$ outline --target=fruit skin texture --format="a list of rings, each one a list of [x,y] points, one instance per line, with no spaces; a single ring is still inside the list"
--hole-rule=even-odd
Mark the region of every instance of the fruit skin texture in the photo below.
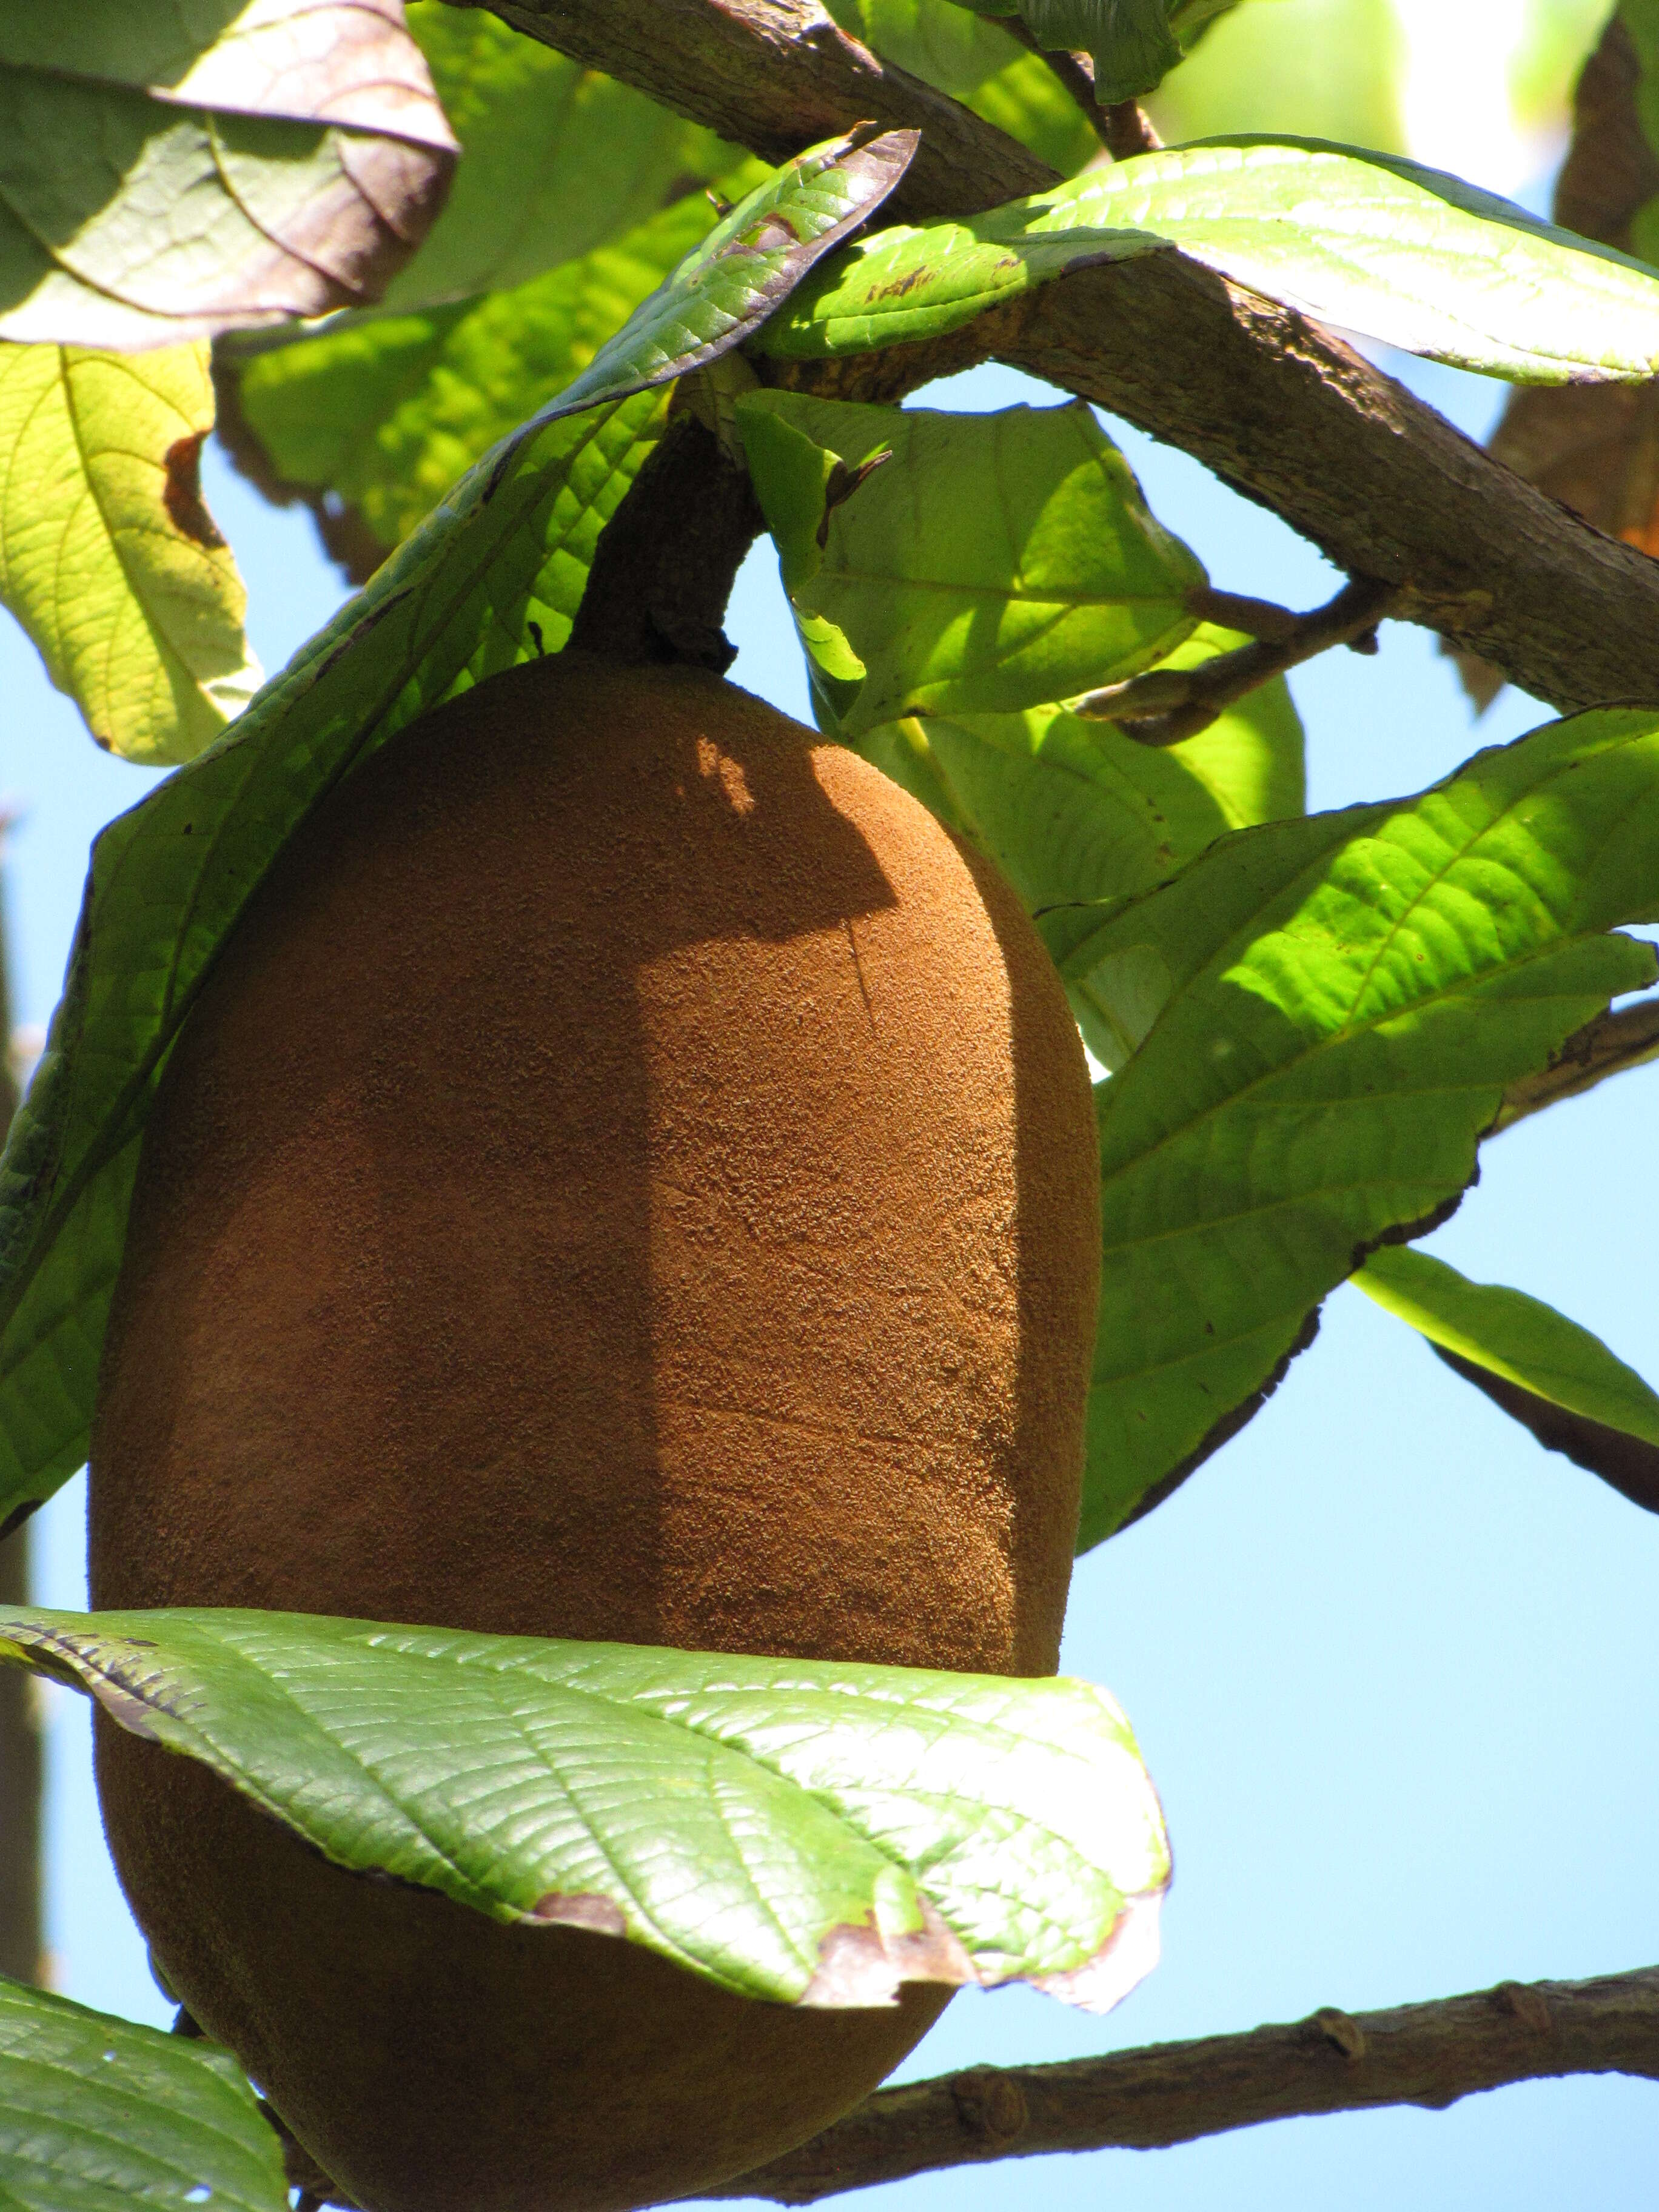
[[[90,1582],[95,1607],[251,1606],[524,1633],[1029,1674],[1054,1671],[1075,1535],[1100,1245],[1096,1133],[1082,1050],[1054,970],[1008,888],[878,771],[714,678],[564,655],[495,678],[413,726],[333,793],[258,894],[192,1011],[153,1109],[106,1350],[92,1453]],[[169,1982],[205,2028],[234,2048],[320,2164],[374,2212],[603,2212],[709,2187],[807,2137],[874,2086],[938,2014],[946,1992],[911,1984],[896,2008],[836,2013],[738,2000],[631,1945],[581,1929],[500,1926],[434,1893],[362,1879],[331,1867],[199,1767],[100,1723],[98,1781],[117,1868]]]

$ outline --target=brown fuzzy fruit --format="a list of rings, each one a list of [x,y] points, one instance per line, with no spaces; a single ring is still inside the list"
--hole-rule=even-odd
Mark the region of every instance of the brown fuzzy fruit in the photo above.
[[[91,1578],[97,1607],[250,1606],[514,1632],[1032,1674],[1054,1668],[1074,1536],[1098,1251],[1095,1131],[1081,1049],[1059,985],[1029,921],[996,876],[873,768],[713,678],[563,656],[492,679],[411,728],[333,795],[252,902],[191,1016],[151,1116],[104,1362],[92,1458]],[[897,2008],[835,2013],[738,2000],[609,1936],[495,1923],[432,1893],[375,1883],[330,1866],[198,1766],[103,1725],[98,1777],[116,1863],[161,1967],[195,2017],[235,2051],[319,2162],[373,2212],[597,2212],[699,2191],[804,2140],[872,2087],[937,2015],[944,1991],[912,1986]]]

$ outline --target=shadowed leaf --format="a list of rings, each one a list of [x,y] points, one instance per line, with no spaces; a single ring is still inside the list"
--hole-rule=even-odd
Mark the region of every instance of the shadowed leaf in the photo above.
[[[33,1988],[0,1978],[0,2203],[9,2212],[122,2212],[122,2208],[216,2206],[222,2212],[287,2212],[289,2195],[278,2139],[234,2060],[206,2043],[179,2038],[106,2015]]]
[[[0,338],[133,349],[374,301],[420,241],[441,205],[454,162],[454,142],[397,0],[215,0],[191,11],[94,0],[74,9],[11,8],[0,28]]]
[[[1090,922],[1087,909],[1055,910],[1041,925],[1069,981],[1087,983],[1138,1049],[1097,1092],[1105,1239],[1082,1542],[1096,1542],[1199,1462],[1301,1345],[1320,1301],[1382,1239],[1444,1214],[1466,1187],[1506,1086],[1540,1067],[1608,999],[1653,979],[1653,948],[1608,931],[1659,914],[1659,718],[1635,709],[1589,713],[1482,755],[1420,798],[1270,824],[1224,837],[1165,886]]]
[[[850,247],[805,286],[759,340],[759,350],[776,358],[816,358],[936,337],[1072,268],[1170,247],[1266,296],[1412,351],[1521,382],[1646,379],[1659,370],[1659,276],[1608,248],[1589,246],[1453,177],[1406,161],[1311,141],[1240,138],[1141,155],[971,219],[886,228]]]
[[[185,1611],[76,1615],[0,1608],[0,1655],[87,1689],[122,1726],[203,1763],[338,1863],[426,1886],[501,1921],[563,1921],[624,1936],[741,1995],[827,2007],[893,2002],[900,1981],[1033,1982],[1091,2010],[1113,2004],[1157,1959],[1156,1916],[1170,1868],[1161,1816],[1127,1723],[1109,1698],[1087,1684],[499,1637],[270,1613]]]
[[[1413,1249],[1378,1250],[1352,1279],[1369,1297],[1422,1334],[1446,1362],[1531,1431],[1544,1447],[1563,1453],[1646,1509],[1659,1513],[1659,1396],[1597,1338],[1540,1301],[1511,1289],[1472,1282],[1441,1261]]]
[[[1087,51],[1093,64],[1096,96],[1103,105],[1121,102],[1152,90],[1181,58],[1181,49],[1171,29],[1164,0],[1020,0],[1020,11],[1035,38],[1046,51]]]
[[[53,684],[76,699],[100,745],[148,765],[179,762],[202,751],[249,701],[261,677],[244,636],[246,593],[231,552],[200,499],[198,455],[215,416],[205,344],[122,356],[50,346],[0,346],[0,447],[8,457],[0,496],[0,595],[40,648]]]

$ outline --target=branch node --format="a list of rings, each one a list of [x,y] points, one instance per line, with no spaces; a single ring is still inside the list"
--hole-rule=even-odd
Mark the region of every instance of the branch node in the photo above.
[[[1000,2148],[1013,2142],[1026,2130],[1030,2117],[1026,2096],[1018,2081],[1007,2074],[987,2068],[962,2073],[951,2079],[951,2090],[965,2135]]]
[[[1539,1990],[1510,1980],[1498,1984],[1494,1993],[1504,2007],[1526,2027],[1536,2034],[1546,2035],[1552,2033],[1553,2024],[1548,2002]]]
[[[1312,2023],[1322,2035],[1351,2063],[1357,2063],[1365,2057],[1368,2046],[1364,2032],[1352,2016],[1336,2008],[1322,2008],[1312,2017]]]

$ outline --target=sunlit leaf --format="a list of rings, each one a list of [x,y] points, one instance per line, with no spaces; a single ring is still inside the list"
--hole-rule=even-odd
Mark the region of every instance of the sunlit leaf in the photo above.
[[[623,237],[512,290],[416,313],[375,316],[270,350],[220,351],[219,380],[236,394],[226,424],[238,465],[278,495],[298,491],[319,506],[332,538],[349,522],[353,545],[368,541],[368,570],[404,538],[462,472],[580,372],[673,267],[713,228],[718,217],[706,194],[698,190]],[[726,181],[739,192],[768,173],[757,162]]]
[[[818,357],[936,337],[1072,268],[1167,246],[1265,295],[1412,351],[1520,382],[1556,383],[1583,378],[1644,380],[1659,370],[1659,276],[1632,259],[1539,222],[1493,195],[1419,165],[1315,142],[1241,139],[1141,155],[971,219],[885,228],[836,256],[765,330],[758,349],[775,358]]]
[[[1659,914],[1659,719],[1645,709],[1589,713],[1482,755],[1422,797],[1267,825],[1222,839],[1168,884],[1089,925],[1086,909],[1059,910],[1042,924],[1071,981],[1088,984],[1139,1046],[1098,1092],[1105,1258],[1091,1397],[1083,1543],[1096,1542],[1212,1448],[1300,1344],[1321,1300],[1383,1236],[1440,1215],[1466,1187],[1506,1085],[1536,1069],[1612,996],[1643,986],[1656,973],[1653,947],[1607,931]]]
[[[40,647],[52,681],[77,701],[96,739],[106,748],[149,765],[189,759],[215,738],[251,697],[261,674],[243,635],[246,594],[233,557],[199,495],[199,451],[215,416],[205,345],[187,345],[126,356],[46,346],[0,346],[0,447],[8,458],[0,486],[0,596]]]
[[[110,2017],[33,1988],[0,1978],[0,2203],[9,2212],[107,2212],[213,2205],[220,2212],[287,2212],[289,2198],[278,2138],[234,2061],[215,2047]]]
[[[110,825],[99,838],[66,986],[40,1067],[0,1158],[0,1528],[47,1495],[83,1461],[108,1302],[120,1262],[139,1139],[161,1067],[215,957],[280,850],[339,778],[414,718],[489,674],[559,647],[568,635],[599,537],[658,437],[664,403],[653,386],[736,341],[764,289],[781,285],[807,256],[799,237],[827,236],[851,197],[883,187],[883,155],[846,173],[811,154],[784,170],[762,197],[771,214],[740,208],[712,234],[740,270],[728,284],[712,267],[709,243],[664,288],[648,362],[613,341],[586,380],[630,396],[573,416],[558,403],[479,461],[374,577],[252,703],[227,739]],[[775,220],[794,243],[755,249],[751,231]],[[696,300],[717,302],[723,335],[695,307]],[[683,360],[665,350],[676,328],[691,352]]]
[[[962,1984],[1029,1980],[1090,2009],[1106,2009],[1152,1965],[1170,1856],[1157,1801],[1121,1712],[1088,1684],[480,1635],[270,1613],[185,1611],[77,1615],[0,1608],[0,1654],[88,1690],[122,1726],[207,1765],[337,1863],[434,1888],[501,1922],[572,1922],[634,1941],[744,1996],[834,2007],[890,2002],[902,1978]]]
[[[1241,133],[1298,134],[1401,155],[1409,151],[1402,103],[1411,53],[1394,0],[1246,0],[1206,23],[1181,4],[1172,10],[1172,27],[1190,53],[1147,99],[1147,109],[1164,139],[1172,144]]]
[[[1181,643],[1196,626],[1186,595],[1206,580],[1201,566],[1148,512],[1128,468],[1085,407],[1015,408],[988,416],[875,408],[762,391],[739,400],[736,415],[761,504],[779,544],[783,574],[809,652],[834,685],[834,711],[848,735],[903,715],[1011,711],[1076,695],[1140,670]],[[851,489],[854,472],[884,448],[891,458]]]
[[[1069,174],[1099,153],[1099,141],[1086,118],[1042,58],[1024,49],[991,17],[977,15],[952,0],[826,0],[828,10],[838,24],[887,61],[953,96],[987,121],[1020,141],[1061,174]]]
[[[1030,912],[1141,893],[1166,879],[1227,831],[1304,811],[1303,734],[1287,689],[1280,679],[1238,702],[1202,733],[1171,748],[1148,748],[1108,724],[1085,721],[1050,705],[1018,715],[965,715],[884,724],[860,738],[857,749],[995,860]],[[1072,985],[1073,1006],[1091,1050],[1108,1068],[1120,1066],[1130,1045],[1111,1002],[1097,998],[1086,976]],[[1186,665],[1243,641],[1206,626],[1174,657],[1170,665]]]
[[[1473,1282],[1438,1259],[1410,1249],[1386,1248],[1373,1254],[1352,1279],[1370,1297],[1421,1333],[1455,1370],[1483,1390],[1550,1449],[1565,1453],[1650,1510],[1659,1511],[1659,1395],[1595,1336],[1544,1303],[1513,1289]]]
[[[72,9],[10,7],[0,22],[0,338],[132,349],[374,301],[420,241],[441,205],[453,167],[454,142],[396,0],[263,0],[258,7],[135,8],[120,0],[91,0]]]

